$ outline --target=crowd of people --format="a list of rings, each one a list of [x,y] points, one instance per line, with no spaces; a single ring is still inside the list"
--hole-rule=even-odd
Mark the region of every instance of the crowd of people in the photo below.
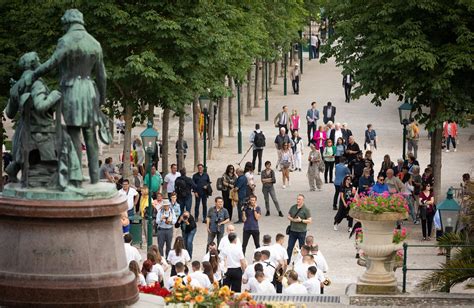
[[[248,139],[253,150],[252,161],[246,162],[244,168],[228,165],[215,184],[218,196],[212,198],[214,204],[208,208],[208,201],[213,194],[211,179],[200,163],[195,174],[187,176],[185,167],[178,171],[177,164],[171,164],[169,172],[160,174],[154,165],[150,174],[144,174],[143,155],[137,154],[135,158],[136,163],[130,178],[120,180],[111,158],[106,158],[100,170],[101,180],[116,183],[120,188],[120,193],[127,196],[128,210],[122,217],[126,255],[132,271],[136,272],[138,285],[150,285],[158,282],[163,286],[172,288],[176,277],[190,277],[191,285],[212,288],[213,284],[227,285],[236,292],[243,290],[259,293],[318,294],[324,291],[324,285],[329,283],[325,277],[328,267],[312,236],[307,234],[308,225],[312,223],[311,210],[305,203],[305,196],[300,193],[286,215],[282,212],[276,191],[277,172],[281,172],[283,190],[290,185],[290,174],[302,172],[303,165],[307,165],[307,175],[310,191],[322,190],[323,185],[334,185],[333,208],[336,212],[334,219],[334,230],[338,231],[343,220],[347,219],[347,231],[351,233],[354,223],[349,214],[351,201],[363,194],[403,194],[409,206],[411,221],[422,226],[422,240],[431,240],[433,227],[437,228],[435,216],[436,211],[432,189],[434,181],[430,164],[421,172],[416,156],[419,130],[415,121],[411,121],[407,130],[408,154],[406,159],[393,160],[386,154],[380,167],[376,169],[372,156],[377,150],[379,140],[373,125],[369,123],[365,131],[363,149],[356,141],[356,137],[346,123],[335,122],[336,108],[329,101],[322,111],[323,124],[317,125],[321,115],[314,101],[306,112],[307,142],[300,136],[301,119],[297,110],[288,111],[287,105],[275,116],[274,125],[279,130],[273,142],[277,152],[277,160],[274,169],[270,160],[262,161],[268,145],[266,136],[258,123]],[[131,244],[127,224],[130,217],[138,213],[143,219],[143,232],[147,233],[146,222],[151,212],[157,243],[149,250],[140,270],[141,256]],[[273,244],[271,235],[261,237],[259,223],[263,216],[271,216],[270,196],[278,216],[285,217],[289,222],[286,232],[278,233]],[[193,259],[193,241],[201,221],[207,232],[206,253],[202,260]],[[245,258],[250,237],[254,244],[253,263],[248,266]],[[451,143],[455,145],[456,128],[450,121],[445,129]],[[262,190],[265,206],[264,214],[256,197],[257,186]],[[235,232],[234,224],[243,224],[242,241]],[[142,150],[141,141],[134,142],[135,149]],[[148,195],[152,198],[152,211],[148,207]]]

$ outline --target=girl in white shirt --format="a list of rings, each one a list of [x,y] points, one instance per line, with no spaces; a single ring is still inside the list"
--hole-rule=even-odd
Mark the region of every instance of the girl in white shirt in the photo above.
[[[140,271],[139,269],[139,265],[135,260],[131,260],[129,264],[129,270],[135,274],[138,286],[146,286],[146,281],[143,275]]]
[[[176,237],[174,245],[172,251],[171,249],[168,255],[168,261],[171,265],[172,266],[170,276],[175,276],[176,272],[175,267],[176,263],[181,262],[186,266],[187,263],[191,260],[189,254],[185,248],[184,250],[184,242],[183,237],[180,236]]]

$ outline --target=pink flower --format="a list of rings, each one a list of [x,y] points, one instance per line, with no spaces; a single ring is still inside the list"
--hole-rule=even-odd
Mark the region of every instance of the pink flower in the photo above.
[[[405,237],[406,237],[407,233],[407,229],[406,228],[402,228],[401,233],[402,236]]]

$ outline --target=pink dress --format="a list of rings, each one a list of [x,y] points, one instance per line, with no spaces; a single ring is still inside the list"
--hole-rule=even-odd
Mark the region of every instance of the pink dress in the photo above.
[[[320,131],[318,130],[314,132],[313,139],[315,141],[315,145],[316,149],[320,149],[322,150],[324,149],[327,137],[327,135],[325,131]]]

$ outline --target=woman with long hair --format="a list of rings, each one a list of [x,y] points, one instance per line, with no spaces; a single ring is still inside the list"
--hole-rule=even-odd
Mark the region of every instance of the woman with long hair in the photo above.
[[[188,262],[190,262],[191,259],[187,250],[185,249],[184,244],[184,240],[182,236],[178,236],[175,240],[173,248],[169,253],[168,256],[168,261],[171,265],[172,266],[170,276],[176,276],[176,272],[175,267],[176,263],[180,262],[184,264],[186,266]]]
[[[434,195],[431,189],[431,184],[427,183],[423,185],[422,190],[419,195],[420,202],[419,207],[421,222],[422,229],[423,241],[431,241],[431,236],[433,225],[433,219],[436,212],[436,207],[434,201]]]
[[[207,275],[211,283],[214,283],[214,272],[211,263],[207,261],[203,261],[205,262],[202,262],[203,272],[206,276]]]
[[[337,164],[340,162],[340,158],[344,156],[345,154],[346,149],[346,145],[344,139],[341,137],[339,137],[336,141],[336,145],[335,164]]]
[[[315,131],[313,137],[313,144],[314,144],[316,149],[320,151],[321,155],[322,155],[324,150],[327,138],[327,134],[322,125],[321,125],[317,128],[319,129]]]
[[[147,254],[147,260],[151,261],[152,265],[152,267],[151,271],[155,273],[157,276],[157,281],[160,282],[161,285],[163,285],[165,273],[165,271],[161,265],[157,262],[157,256],[152,250],[148,250],[150,251]]]
[[[230,221],[232,219],[233,210],[232,201],[229,194],[234,187],[237,177],[235,173],[235,169],[233,165],[228,165],[226,168],[225,173],[222,175],[223,181],[222,197],[224,201],[224,207],[228,212]]]
[[[323,152],[323,158],[325,166],[324,176],[325,182],[326,183],[328,183],[328,174],[329,176],[329,183],[333,183],[333,171],[335,163],[336,148],[337,147],[333,145],[333,143],[331,139],[327,139],[326,141],[326,145]]]
[[[223,278],[225,270],[225,263],[223,258],[220,258],[218,248],[215,242],[212,242],[208,244],[208,252],[203,258],[203,262],[209,262],[211,266],[214,277],[214,281],[217,281],[221,286]]]
[[[395,165],[388,154],[386,154],[383,159],[383,161],[381,165],[381,168],[379,172],[379,176],[384,176],[382,177],[386,178],[386,171],[389,169],[394,169],[395,167]]]
[[[296,131],[297,133],[300,127],[300,117],[296,109],[295,108],[292,112],[292,116],[291,114],[289,123],[290,125],[290,130],[292,134]]]
[[[161,266],[165,272],[168,271],[169,267],[169,265],[166,261],[165,258],[162,257],[159,251],[159,249],[157,245],[152,245],[148,251],[148,253],[152,253],[155,255],[156,263],[157,264],[161,265]]]
[[[152,267],[153,269],[153,265],[151,260],[146,260],[143,264],[141,273],[145,279],[147,287],[148,286],[153,286],[157,283],[159,283],[159,279],[155,272],[153,272]]]
[[[282,180],[283,184],[282,188],[285,189],[286,185],[290,186],[289,179],[290,168],[293,169],[294,167],[294,161],[292,151],[291,151],[289,143],[283,143],[281,151],[280,149],[279,159],[277,165],[279,165],[280,169],[282,173]]]
[[[353,218],[349,214],[351,200],[353,199],[356,193],[356,189],[352,185],[351,175],[344,176],[344,178],[340,188],[339,208],[334,218],[334,230],[336,231],[338,230],[338,226],[345,217],[348,222],[348,232],[352,232]]]
[[[137,284],[139,286],[146,286],[146,281],[143,275],[140,271],[139,265],[135,260],[131,260],[129,264],[129,270],[135,275]]]
[[[248,197],[253,194],[254,194],[255,187],[254,174],[254,167],[252,163],[253,162],[246,162],[244,169],[244,174],[247,179],[247,197]]]

